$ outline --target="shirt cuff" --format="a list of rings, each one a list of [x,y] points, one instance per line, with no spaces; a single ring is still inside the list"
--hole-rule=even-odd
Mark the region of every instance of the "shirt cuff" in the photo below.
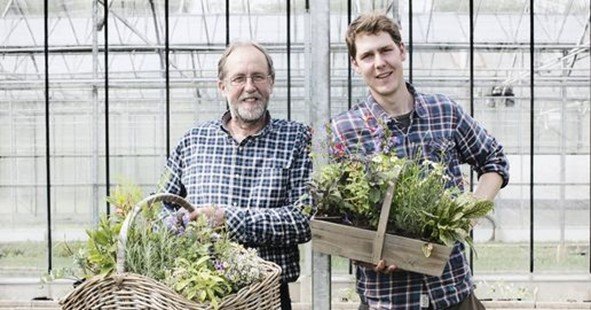
[[[245,227],[246,227],[245,223],[247,220],[243,210],[239,210],[238,208],[227,207],[225,210],[225,216],[226,226],[230,234],[233,238],[239,242],[244,244],[248,243],[248,241],[245,232]]]

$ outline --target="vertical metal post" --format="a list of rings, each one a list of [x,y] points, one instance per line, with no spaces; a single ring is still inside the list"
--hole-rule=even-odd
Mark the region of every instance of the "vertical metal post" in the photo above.
[[[407,47],[407,51],[409,59],[409,76],[408,80],[412,85],[413,79],[413,8],[413,1],[409,0],[408,4],[409,6],[409,11],[408,15],[409,19],[409,41]]]
[[[226,34],[225,32],[226,37],[225,42],[227,47],[230,43],[230,0],[226,0],[225,3],[225,20],[226,30],[225,28]]]
[[[318,154],[326,153],[322,146],[326,144],[320,142],[325,141],[326,133],[323,125],[327,122],[330,116],[330,1],[310,1],[311,26],[309,30],[314,32],[309,34],[310,42],[310,65],[311,81],[309,89],[310,122],[315,129],[315,142],[312,150]],[[331,275],[330,256],[312,251],[312,270],[313,268],[312,281],[313,309],[331,310]],[[315,164],[321,164],[316,161]]]
[[[225,25],[226,27],[225,32],[226,36],[225,41],[226,47],[230,45],[230,0],[226,0],[225,3]],[[226,99],[225,106],[226,104],[226,109],[229,110],[229,104]]]
[[[286,28],[287,34],[286,38],[287,42],[286,44],[287,66],[287,119],[291,121],[291,28],[291,18],[290,20],[291,14],[291,8],[290,4],[291,0],[286,0],[286,18],[287,30]]]
[[[469,3],[469,62],[469,77],[470,81],[469,84],[470,115],[473,116],[474,114],[474,15],[473,0],[470,0]],[[473,192],[474,184],[474,173],[473,169],[470,169],[470,192]],[[469,262],[472,274],[474,272],[473,257],[473,252],[470,248],[470,253]],[[470,237],[473,237],[473,230],[470,230]]]
[[[47,258],[48,266],[48,272],[52,271],[52,236],[51,203],[51,181],[50,168],[51,164],[50,151],[50,111],[49,88],[49,52],[48,48],[49,44],[48,9],[48,0],[44,0],[44,57],[45,65],[44,63],[45,77],[45,132],[46,146],[45,150],[46,162],[46,178],[47,216],[47,240],[48,254]]]
[[[101,20],[99,17],[99,6],[98,1],[93,1],[92,13],[93,17],[92,50],[93,67],[92,78],[93,76],[92,91],[92,133],[92,168],[91,172],[92,176],[92,223],[95,224],[99,222],[99,171],[100,167],[99,162],[99,127],[99,114],[98,83],[98,55],[99,51],[98,44],[98,33],[99,29],[98,24]]]
[[[534,196],[534,124],[535,120],[534,97],[534,48],[535,44],[534,37],[534,0],[529,0],[530,10],[530,75],[530,190],[530,262],[530,273],[534,273]]]
[[[561,98],[560,110],[561,118],[561,134],[562,138],[560,140],[560,167],[559,178],[560,182],[559,189],[559,195],[560,199],[559,208],[560,208],[559,213],[560,239],[558,247],[558,263],[561,263],[565,259],[566,251],[566,246],[565,242],[566,236],[566,212],[565,189],[566,175],[565,171],[566,167],[566,142],[567,124],[566,120],[567,114],[566,110],[567,100],[567,95],[566,82],[568,75],[568,60],[564,57],[567,55],[567,51],[563,51],[563,59],[561,62],[561,72],[562,78],[560,90]]]
[[[104,0],[104,62],[105,62],[104,66],[105,74],[104,72],[105,95],[105,177],[106,196],[110,196],[110,164],[109,125],[109,62],[108,55],[109,57],[108,48],[109,44],[108,35],[108,20],[109,2]],[[106,213],[108,217],[110,214],[110,204],[106,201]]]
[[[350,109],[352,108],[352,66],[349,53],[347,49],[347,86],[347,108]],[[347,0],[347,25],[350,25],[352,20],[352,0]],[[353,265],[351,260],[349,260],[348,265],[348,273],[351,274],[353,273]]]
[[[348,58],[347,65],[347,106],[349,110],[352,106],[352,73],[351,62],[349,59],[350,57],[347,50],[347,60]],[[352,18],[352,2],[351,0],[347,0],[347,24],[348,26],[351,22]],[[351,263],[350,265],[349,269],[351,269]]]
[[[170,90],[170,73],[169,56],[170,52],[169,43],[169,0],[164,0],[165,28],[165,56],[164,54],[165,62],[165,82],[166,86],[165,93],[166,99],[165,106],[166,114],[165,118],[166,154],[167,159],[170,154]]]
[[[303,258],[301,266],[301,274],[299,280],[300,286],[300,290],[299,294],[300,298],[300,303],[304,303],[311,304],[312,295],[311,291],[312,283],[311,285],[312,275],[312,260],[311,241],[299,247]],[[304,70],[309,73],[311,78],[315,72],[311,72],[311,45],[310,40],[304,40],[303,44],[304,46],[304,51],[303,55],[304,59]],[[304,87],[306,111],[312,111],[312,106],[311,93],[310,88],[312,83],[310,78],[306,78],[304,81]],[[305,12],[304,19],[304,34],[311,34],[310,9],[309,0],[305,0],[304,5]],[[308,117],[307,122],[310,123],[311,121]],[[311,115],[310,113],[307,117]]]

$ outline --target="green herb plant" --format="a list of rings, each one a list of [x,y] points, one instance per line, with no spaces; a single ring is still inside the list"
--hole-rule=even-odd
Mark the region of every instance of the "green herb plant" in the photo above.
[[[484,216],[494,208],[493,202],[474,198],[470,193],[463,193],[458,187],[449,187],[444,165],[426,160],[421,161],[407,158],[398,158],[395,154],[380,153],[367,157],[346,157],[337,162],[329,163],[314,173],[310,186],[310,193],[315,201],[316,219],[337,217],[339,221],[349,224],[370,229],[376,229],[381,211],[381,205],[390,184],[395,182],[395,189],[387,227],[388,232],[403,236],[451,246],[458,241],[472,246],[472,241],[469,233],[474,220]]]
[[[169,219],[179,219],[176,213],[167,218],[162,211],[163,205],[159,203],[154,203],[143,208],[132,224],[128,227],[125,260],[125,271],[147,276],[166,285],[186,298],[201,303],[209,303],[215,310],[222,298],[262,279],[262,273],[257,252],[251,249],[247,249],[231,240],[224,227],[212,228],[205,217],[199,217],[181,230],[174,229],[168,225],[182,225],[178,222],[170,223]],[[108,199],[117,210],[109,217],[102,215],[96,228],[87,230],[88,239],[86,243],[74,257],[80,276],[87,278],[97,275],[106,276],[116,271],[116,255],[118,238],[124,219],[143,196],[139,188],[130,184],[116,188]],[[53,279],[64,275],[64,272],[54,272],[48,279]]]

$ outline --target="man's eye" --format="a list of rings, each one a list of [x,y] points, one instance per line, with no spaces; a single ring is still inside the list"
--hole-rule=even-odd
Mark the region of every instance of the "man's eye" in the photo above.
[[[233,83],[238,83],[240,84],[245,82],[246,81],[246,77],[244,76],[237,76],[231,79],[232,84]]]
[[[262,75],[254,75],[251,77],[254,82],[260,82],[264,81],[266,77]]]

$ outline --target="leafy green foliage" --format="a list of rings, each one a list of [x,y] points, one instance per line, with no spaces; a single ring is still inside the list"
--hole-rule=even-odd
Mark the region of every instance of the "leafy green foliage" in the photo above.
[[[143,208],[128,229],[125,258],[125,271],[143,275],[163,283],[188,299],[201,303],[209,303],[216,309],[222,298],[262,279],[263,273],[260,269],[259,259],[255,250],[248,249],[230,240],[224,228],[209,226],[207,219],[203,216],[189,223],[181,235],[178,229],[171,229],[162,218],[162,203],[155,203]],[[96,228],[87,230],[88,238],[86,243],[74,257],[82,277],[90,277],[96,275],[108,275],[116,270],[116,260],[117,244],[123,221],[136,204],[140,201],[143,195],[137,187],[127,184],[116,189],[108,199],[118,210],[110,217],[102,215]],[[76,270],[57,270],[44,279],[49,280],[75,274]],[[179,219],[176,214],[169,219]]]
[[[113,272],[116,268],[116,254],[117,248],[116,246],[119,233],[121,229],[122,223],[114,218],[109,219],[104,215],[100,218],[97,229],[91,230],[87,230],[88,238],[85,248],[81,249],[77,258],[77,261],[85,276],[86,277],[98,274],[107,275]]]
[[[223,228],[212,228],[205,217],[198,217],[196,221],[190,222],[185,233],[181,236],[174,239],[177,243],[177,250],[171,251],[176,257],[173,262],[172,267],[165,270],[163,282],[188,299],[203,303],[207,301],[216,309],[219,300],[228,294],[236,292],[242,288],[262,278],[262,273],[259,266],[257,253],[253,250],[247,250],[239,244],[231,241]]]
[[[392,182],[396,184],[387,228],[389,232],[412,238],[416,238],[451,246],[457,241],[473,244],[469,234],[474,220],[485,215],[493,209],[493,202],[475,199],[470,193],[461,193],[457,187],[448,188],[447,184],[448,178],[445,174],[445,167],[438,163],[399,158],[392,154],[380,153],[367,158],[351,157],[325,166],[314,174],[310,187],[310,192],[316,202],[317,218],[336,216],[348,224],[373,229],[377,227],[383,199],[389,186]]]
[[[144,196],[143,192],[139,187],[135,186],[129,181],[122,180],[120,185],[116,186],[110,195],[106,199],[111,205],[115,207],[115,214],[123,219],[127,216],[127,215],[133,208]]]
[[[175,261],[175,266],[171,276],[167,278],[167,283],[177,291],[188,299],[197,301],[202,303],[210,300],[212,304],[215,308],[218,303],[218,297],[223,296],[231,292],[231,288],[229,284],[216,270],[212,270],[209,266],[210,256],[204,256],[196,261],[191,261],[185,258],[181,257]]]

